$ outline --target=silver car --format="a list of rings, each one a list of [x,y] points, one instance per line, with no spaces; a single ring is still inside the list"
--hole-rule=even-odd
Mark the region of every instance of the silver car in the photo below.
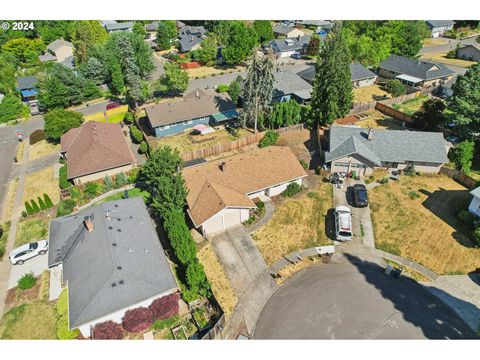
[[[17,248],[11,251],[9,257],[10,262],[14,265],[22,265],[25,261],[38,255],[43,255],[47,253],[48,249],[48,240],[40,240],[40,241],[28,243]]]

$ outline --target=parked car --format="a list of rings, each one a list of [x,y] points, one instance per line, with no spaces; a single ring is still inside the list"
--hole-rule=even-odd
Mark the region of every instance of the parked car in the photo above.
[[[43,255],[47,253],[48,249],[48,240],[41,240],[36,242],[32,242],[21,246],[11,251],[9,257],[10,262],[14,265],[22,265],[25,261],[38,255]]]
[[[290,56],[294,59],[301,59],[302,55],[299,53],[294,53]]]
[[[365,185],[361,184],[356,184],[353,186],[354,190],[354,203],[356,207],[367,207],[368,205],[368,194]]]
[[[351,241],[353,237],[351,214],[350,209],[346,206],[337,206],[335,209],[335,239],[338,241]]]
[[[111,102],[107,104],[106,109],[107,110],[113,109],[121,106],[123,105],[117,102]]]
[[[460,138],[458,136],[454,135],[450,135],[446,137],[446,140],[451,143],[455,145],[456,144],[460,142]]]

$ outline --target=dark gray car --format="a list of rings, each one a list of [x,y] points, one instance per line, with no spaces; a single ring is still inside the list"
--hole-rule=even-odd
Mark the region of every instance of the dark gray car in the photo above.
[[[354,203],[356,207],[367,207],[368,205],[368,194],[365,185],[361,184],[356,184],[353,186],[354,190]]]

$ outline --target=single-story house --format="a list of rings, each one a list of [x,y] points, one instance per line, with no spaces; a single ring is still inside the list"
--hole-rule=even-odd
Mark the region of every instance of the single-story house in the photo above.
[[[251,209],[257,208],[253,199],[264,195],[269,196],[276,196],[283,192],[289,184],[295,182],[301,185],[307,174],[290,148],[286,147],[271,146],[259,149],[186,168],[182,171],[188,191],[187,199],[188,213],[195,227],[207,236],[240,224],[249,218]]]
[[[473,197],[468,208],[469,212],[470,212],[478,217],[480,217],[480,187],[478,187],[473,190],[470,193]]]
[[[475,61],[479,62],[480,60],[480,45],[475,43],[474,44],[462,46],[456,50],[456,56],[458,59],[462,59],[471,61]]]
[[[38,57],[41,62],[54,61],[60,63],[70,68],[74,68],[74,45],[71,43],[62,39],[58,39],[48,44],[46,53]]]
[[[194,26],[184,25],[178,32],[179,36],[192,36],[203,37],[206,33],[206,29],[202,26]]]
[[[87,208],[75,214],[54,219],[50,222],[48,264],[50,270],[59,267],[62,277],[60,286],[66,287],[68,295],[68,329],[78,328],[84,337],[89,337],[95,324],[111,320],[120,324],[126,311],[140,307],[147,307],[155,300],[178,291],[178,287],[153,224],[142,197],[135,197],[122,200],[111,201]]]
[[[272,102],[278,102],[286,101],[293,99],[301,103],[307,102],[311,99],[312,85],[290,70],[280,70],[275,72],[274,76],[275,78],[273,87],[273,91]]]
[[[150,23],[145,25],[144,28],[147,33],[146,38],[147,39],[152,41],[156,39],[158,27],[159,27],[159,21],[154,21]]]
[[[296,20],[295,23],[296,25],[300,25],[310,27],[319,27],[327,29],[331,29],[332,25],[331,21],[325,20]]]
[[[65,133],[61,138],[61,154],[66,158],[67,170],[67,178],[77,184],[85,183],[93,180],[102,179],[106,176],[111,176],[131,170],[135,164],[135,158],[126,139],[120,124],[91,121],[82,124],[80,127],[72,129]]]
[[[430,87],[440,85],[450,80],[455,73],[443,64],[430,62],[429,61],[414,59],[392,54],[386,59],[381,62],[378,67],[378,75],[383,78],[388,79],[397,79],[409,86],[416,87]]]
[[[357,63],[353,63],[349,65],[351,74],[352,85],[355,87],[364,87],[373,85],[377,79],[377,75],[361,64]],[[298,75],[303,79],[312,85],[315,74],[315,66],[309,66],[308,68],[299,72]]]
[[[282,23],[278,23],[273,26],[273,31],[275,36],[278,37],[282,37],[289,38],[303,36],[306,34],[301,30],[294,27],[288,26]]]
[[[452,20],[427,20],[426,22],[431,32],[432,37],[434,38],[442,36],[448,31],[453,29],[455,22]]]
[[[187,35],[183,36],[179,36],[179,41],[178,39],[179,47],[179,51],[182,53],[188,52],[190,51],[199,49],[201,46],[202,41],[203,43],[203,38],[198,36],[190,35]]]
[[[21,95],[22,101],[26,102],[36,100],[38,93],[38,91],[36,87],[37,83],[37,78],[34,76],[27,76],[25,77],[17,77],[17,88]]]
[[[192,128],[200,124],[206,124],[213,125],[236,118],[238,115],[235,104],[227,93],[217,93],[212,90],[210,91],[197,89],[185,95],[182,99],[174,99],[149,106],[145,108],[149,126],[156,137],[161,137],[176,134]]]
[[[309,43],[312,35],[304,35],[296,38],[292,38],[278,39],[272,40],[264,45],[263,48],[271,50],[277,58],[289,57],[297,53],[303,54]]]
[[[132,32],[133,30],[134,22],[132,21],[127,21],[129,22],[124,22],[106,23],[104,26],[107,32],[110,33],[118,32],[123,31]]]
[[[397,130],[370,129],[348,126],[332,126],[329,131],[329,147],[325,154],[325,162],[329,164],[332,172],[340,172],[349,173],[355,171],[357,175],[370,175],[375,168],[397,169],[402,170],[410,165],[414,165],[417,171],[428,173],[438,173],[442,165],[448,162],[447,153],[447,145],[442,133],[438,132],[432,132]]]

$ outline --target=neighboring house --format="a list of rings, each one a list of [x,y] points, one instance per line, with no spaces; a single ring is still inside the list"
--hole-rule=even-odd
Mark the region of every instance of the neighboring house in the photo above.
[[[307,82],[299,76],[290,70],[286,70],[282,71],[276,71],[274,75],[275,77],[273,91],[272,102],[279,102],[286,101],[293,99],[301,103],[307,102],[311,99],[312,85]]]
[[[426,22],[428,27],[430,28],[432,37],[434,38],[439,37],[444,35],[447,31],[452,30],[455,23],[453,20],[427,20]]]
[[[107,202],[82,210],[76,214],[54,219],[50,222],[48,264],[50,269],[60,267],[62,278],[60,286],[68,287],[68,323],[69,329],[79,328],[84,337],[90,337],[94,324],[111,320],[120,324],[126,311],[140,307],[148,307],[154,300],[178,291],[177,285],[154,226],[142,197],[136,197],[127,199]]]
[[[443,64],[435,63],[423,60],[419,60],[391,54],[390,57],[380,63],[378,67],[378,75],[383,78],[388,79],[397,79],[409,86],[416,87],[430,87],[440,85],[450,80],[455,73]]]
[[[349,65],[351,74],[352,85],[355,87],[364,87],[374,85],[377,78],[377,75],[364,66],[358,63],[353,63]],[[298,75],[303,79],[312,85],[315,74],[315,66],[311,66],[306,69],[299,72]]]
[[[278,37],[284,37],[288,38],[295,37],[304,36],[305,34],[303,31],[294,27],[288,26],[282,23],[278,23],[274,25],[273,30],[275,36]]]
[[[453,94],[452,85],[456,82],[458,78],[458,74],[455,74],[452,78],[440,86],[438,90],[438,94],[441,96],[446,97],[451,97]]]
[[[70,130],[61,137],[61,152],[66,159],[67,169],[67,178],[77,184],[85,183],[93,180],[102,179],[106,176],[111,176],[131,170],[135,164],[135,159],[120,125],[118,124],[91,121],[83,124],[79,127]]]
[[[295,182],[301,185],[306,173],[290,148],[286,147],[272,146],[255,150],[183,169],[182,171],[188,191],[187,199],[188,213],[195,227],[207,236],[240,224],[249,218],[251,210],[257,208],[254,199],[264,195],[269,196],[276,196],[283,192],[289,184]]]
[[[184,53],[190,51],[199,49],[204,39],[206,32],[205,28],[202,26],[189,26],[187,25],[182,27],[179,31],[178,39],[179,47],[179,52]]]
[[[216,93],[214,90],[208,91],[197,89],[185,95],[182,99],[175,99],[159,103],[145,108],[149,126],[156,137],[161,137],[176,134],[192,128],[200,124],[213,125],[236,118],[238,115],[235,104],[227,93]]]
[[[480,217],[480,187],[478,187],[476,188],[469,193],[472,195],[473,195],[473,199],[472,199],[468,208],[469,212],[470,212],[478,217]]]
[[[22,100],[22,101],[27,102],[31,101],[36,100],[38,93],[38,91],[36,87],[37,83],[37,78],[34,76],[28,76],[26,77],[17,77],[17,88],[20,92]]]
[[[480,44],[474,44],[463,46],[461,47],[456,50],[456,56],[458,59],[462,59],[471,61],[475,61],[479,62],[480,60]]]
[[[147,39],[153,41],[156,39],[159,23],[159,21],[154,21],[150,23],[145,25],[144,28],[147,33],[146,38]]]
[[[176,23],[177,31],[184,27],[185,26],[187,25],[181,21],[177,20]]]
[[[187,26],[183,26],[178,32],[180,37],[181,36],[193,36],[202,37],[207,34],[206,33],[206,29],[202,26],[191,26],[185,25]]]
[[[325,162],[330,164],[331,172],[340,172],[349,173],[354,171],[359,175],[370,175],[375,168],[404,169],[410,165],[414,165],[417,171],[429,173],[438,173],[442,165],[448,161],[447,154],[447,144],[441,132],[432,132],[397,130],[369,129],[347,126],[332,126],[329,131],[329,148],[325,155]]]
[[[51,43],[47,46],[47,50],[45,54],[39,56],[39,59],[41,62],[54,61],[70,68],[74,68],[74,45],[71,43],[62,39],[57,39]]]
[[[269,49],[274,53],[277,58],[289,57],[297,53],[303,54],[309,43],[312,35],[305,35],[294,38],[290,38],[278,39],[272,40],[264,45],[264,49]]]
[[[134,22],[132,21],[128,21],[130,22],[124,22],[106,23],[104,26],[107,32],[110,33],[119,32],[123,31],[132,32],[133,30]]]

